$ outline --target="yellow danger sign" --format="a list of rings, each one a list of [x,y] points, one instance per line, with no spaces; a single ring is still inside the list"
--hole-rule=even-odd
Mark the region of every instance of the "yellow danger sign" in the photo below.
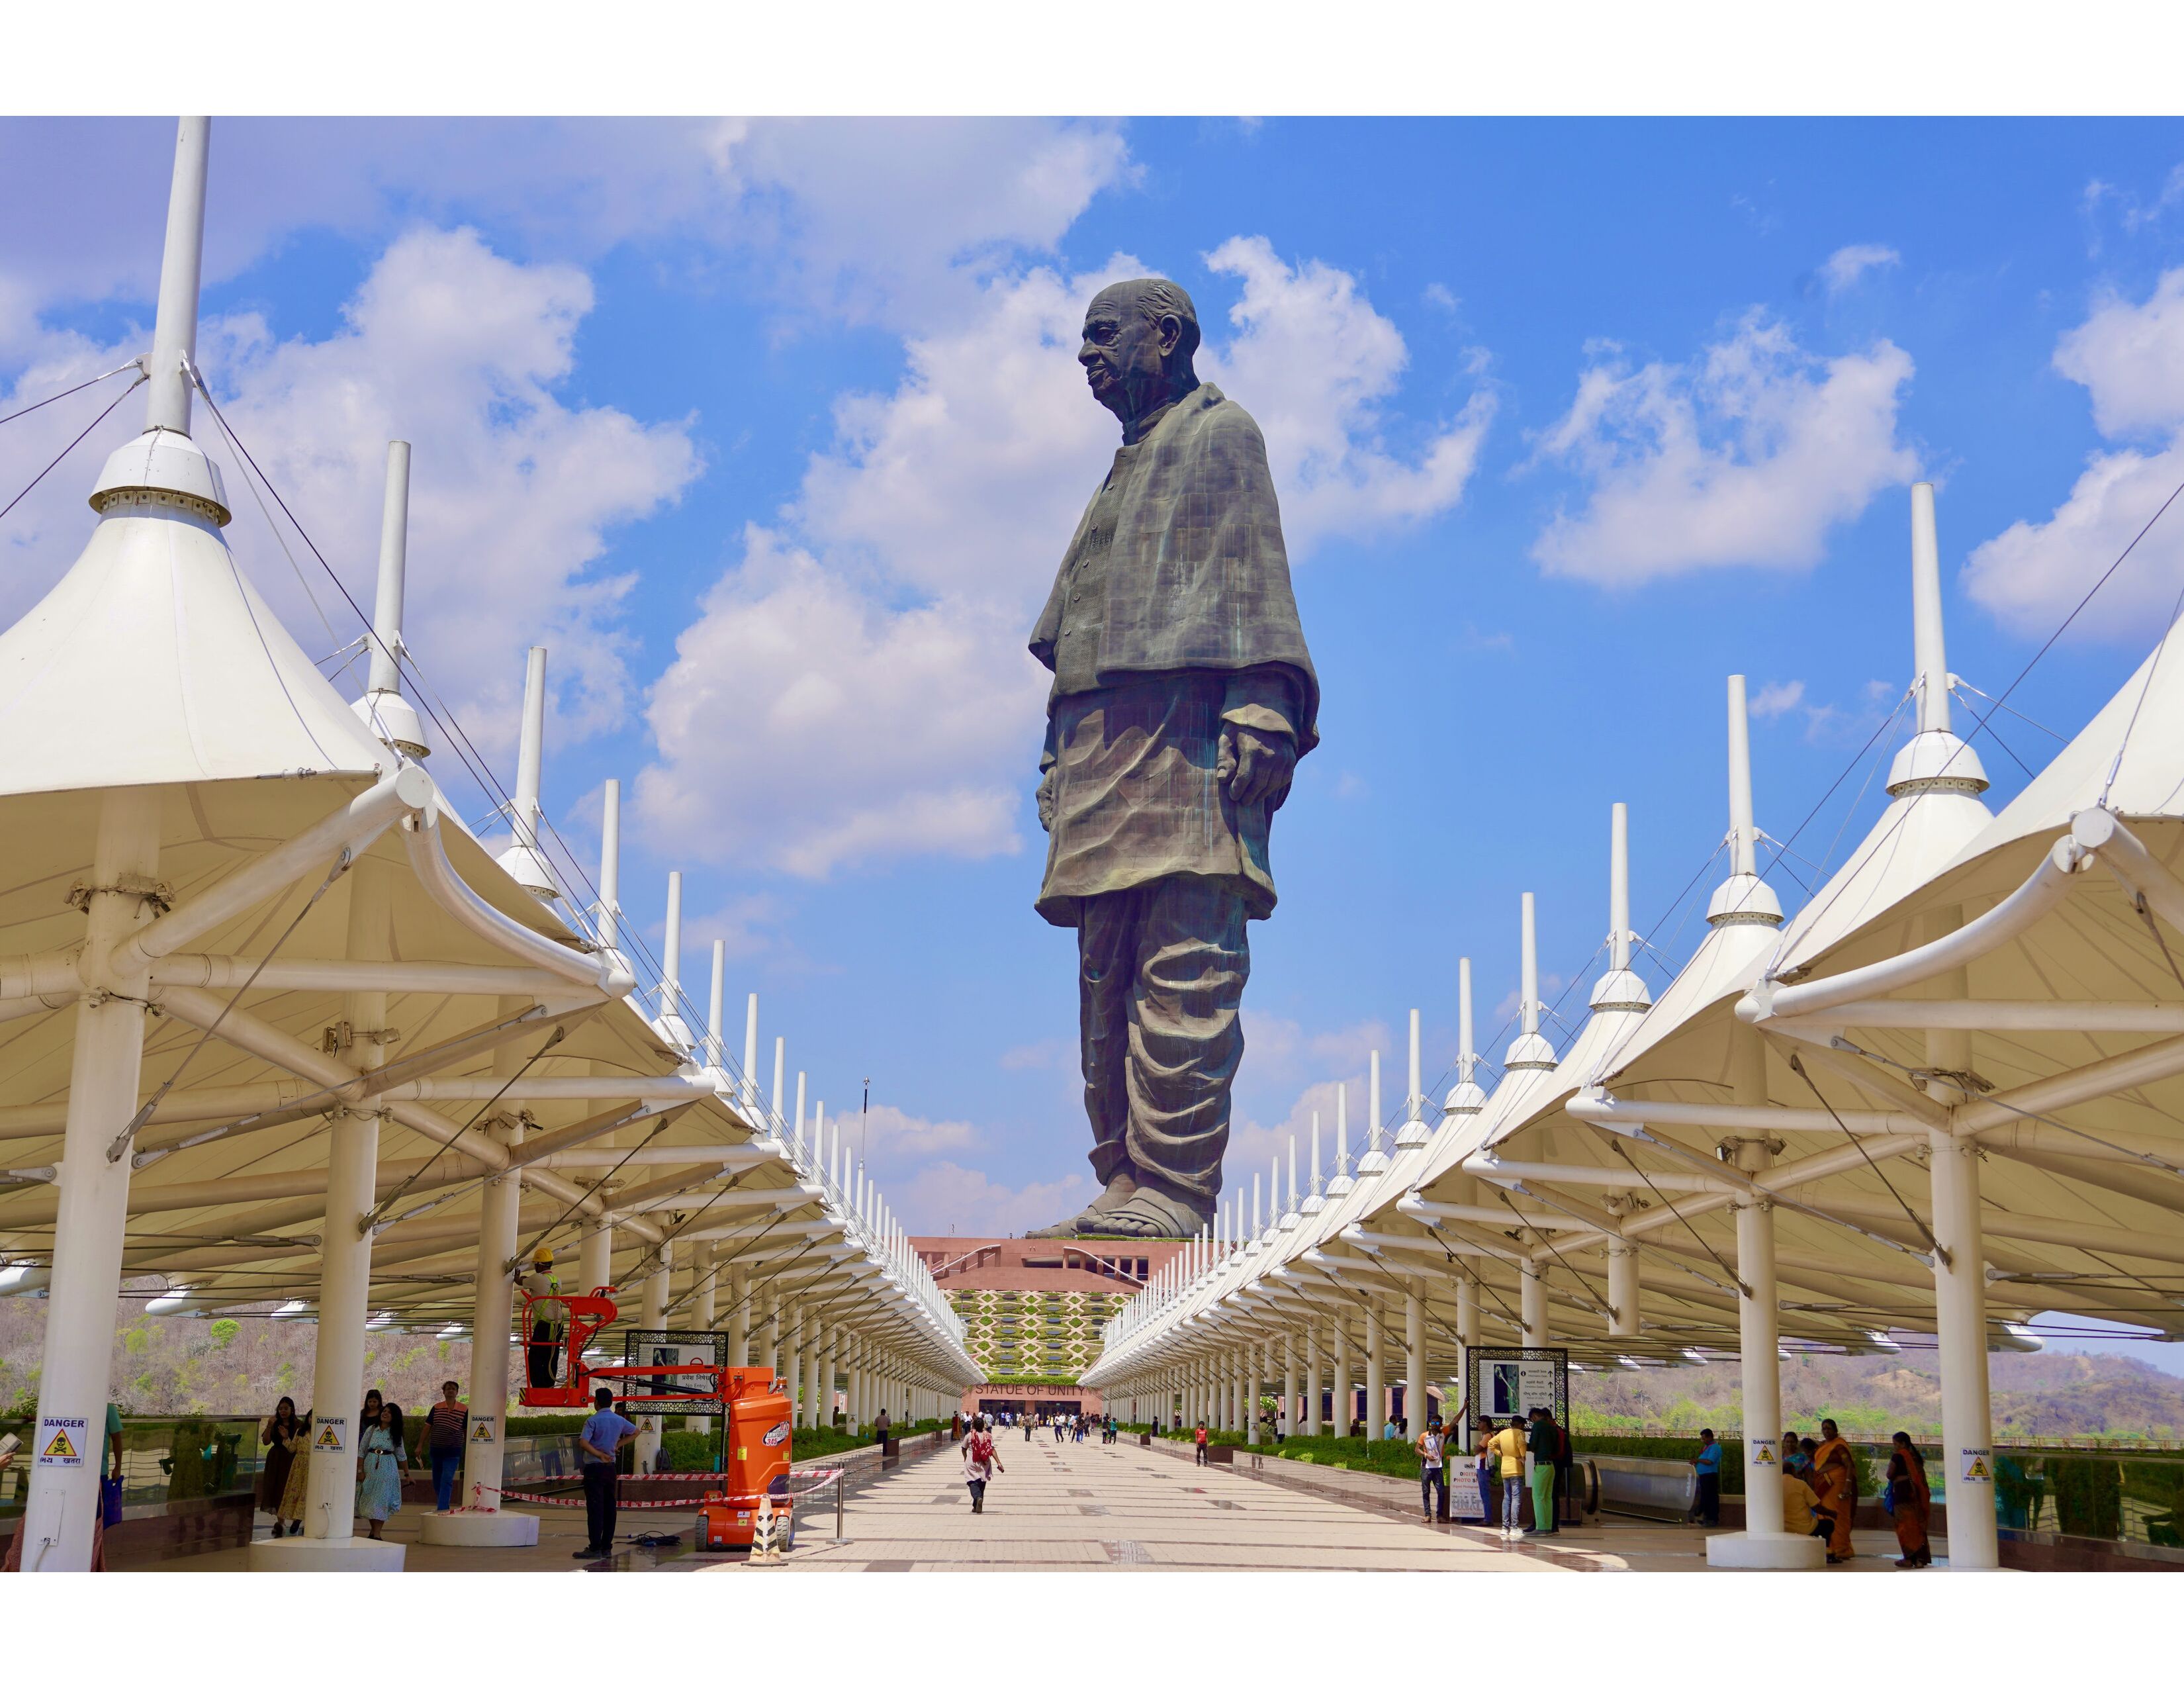
[[[1991,1451],[1986,1449],[1965,1449],[1961,1451],[1962,1456],[1960,1479],[1966,1482],[1989,1483],[1993,1481]]]
[[[321,1423],[314,1439],[313,1449],[336,1451],[342,1451],[345,1446],[342,1422],[338,1420],[327,1420]]]
[[[1762,1440],[1753,1443],[1752,1463],[1755,1468],[1771,1468],[1778,1463],[1777,1452],[1773,1442]]]
[[[42,1451],[42,1458],[74,1462],[81,1458],[64,1429],[56,1431]]]
[[[490,1444],[495,1440],[494,1421],[489,1418],[480,1418],[473,1420],[470,1439],[472,1443]]]

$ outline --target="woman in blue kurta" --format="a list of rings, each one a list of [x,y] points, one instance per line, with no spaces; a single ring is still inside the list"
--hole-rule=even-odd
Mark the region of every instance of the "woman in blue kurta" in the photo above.
[[[402,1475],[405,1462],[399,1407],[380,1406],[376,1390],[367,1399],[362,1417],[364,1426],[359,1442],[359,1474],[355,1511],[368,1520],[370,1539],[382,1539],[385,1520],[399,1507]]]

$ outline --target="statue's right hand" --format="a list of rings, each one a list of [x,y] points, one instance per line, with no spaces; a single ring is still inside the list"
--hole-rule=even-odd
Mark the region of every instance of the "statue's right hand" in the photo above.
[[[1054,819],[1058,784],[1058,766],[1049,766],[1043,775],[1036,793],[1036,805],[1039,819],[1043,829],[1050,833]]]

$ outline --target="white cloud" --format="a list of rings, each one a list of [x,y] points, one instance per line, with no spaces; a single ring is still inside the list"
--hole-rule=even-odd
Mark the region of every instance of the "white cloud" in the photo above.
[[[1770,720],[1787,713],[1802,705],[1806,688],[1801,680],[1785,682],[1769,682],[1763,686],[1748,705],[1751,716],[1761,720]]]
[[[927,853],[976,859],[1022,850],[1024,799],[1034,780],[1046,678],[1023,644],[1083,504],[1114,447],[1114,422],[1089,396],[1075,355],[1084,305],[1099,288],[1144,266],[1119,254],[1095,273],[1069,276],[1038,266],[985,285],[975,315],[909,338],[903,379],[891,393],[850,393],[836,405],[834,443],[811,460],[797,498],[774,524],[748,530],[743,560],[714,587],[649,703],[659,757],[637,783],[645,827],[661,849],[819,877],[851,865]],[[1476,404],[1406,462],[1379,443],[1383,409],[1407,358],[1400,335],[1357,294],[1353,277],[1312,263],[1287,269],[1261,241],[1231,241],[1208,261],[1245,279],[1234,339],[1206,350],[1201,364],[1265,426],[1293,559],[1332,526],[1351,532],[1447,508],[1460,496],[1486,416]]]
[[[1209,270],[1242,279],[1244,293],[1228,314],[1237,336],[1201,355],[1201,370],[1252,414],[1266,437],[1291,557],[1304,555],[1326,536],[1441,514],[1458,504],[1495,410],[1490,393],[1475,392],[1455,418],[1403,453],[1383,439],[1385,409],[1409,360],[1401,333],[1365,300],[1352,274],[1307,259],[1292,268],[1281,261],[1265,237],[1233,237],[1205,258]]]
[[[753,860],[805,877],[822,878],[844,863],[893,855],[935,853],[977,859],[1020,849],[1015,818],[1025,770],[1035,765],[1042,672],[1022,647],[1022,616],[954,599],[895,611],[803,550],[785,549],[770,530],[751,529],[743,565],[718,582],[651,694],[648,715],[660,758],[639,774],[634,798],[655,848],[711,861]]]
[[[2097,427],[2111,440],[2152,434],[2167,443],[2146,448],[2127,445],[2091,455],[2063,504],[2044,521],[2020,521],[1973,550],[1964,566],[1970,595],[2021,634],[2044,634],[2072,611],[2095,582],[2137,540],[2129,559],[2071,624],[2073,636],[2142,638],[2148,626],[2166,627],[2184,582],[2184,526],[2173,510],[2138,539],[2184,475],[2184,267],[2166,271],[2142,304],[2109,296],[2096,305],[2086,322],[2062,335],[2053,358],[2056,369],[2087,389]]]
[[[867,1114],[847,1108],[839,1117],[846,1141],[855,1143],[861,1139],[869,1164],[876,1167],[900,1167],[939,1155],[971,1150],[978,1145],[980,1134],[970,1123],[958,1120],[933,1120],[907,1113],[891,1105],[874,1104]]]
[[[1051,1070],[1076,1072],[1078,1062],[1078,1045],[1072,1040],[1054,1038],[1015,1045],[1005,1050],[998,1059],[1000,1067],[1006,1071]]]
[[[387,439],[413,443],[406,633],[428,677],[487,749],[513,743],[524,646],[549,645],[559,733],[610,730],[625,717],[629,685],[619,607],[627,578],[599,571],[612,530],[671,503],[699,470],[687,420],[644,425],[616,409],[569,404],[559,391],[573,370],[575,334],[593,302],[588,276],[571,265],[515,264],[492,252],[474,231],[414,229],[382,253],[326,337],[279,339],[253,314],[209,322],[200,337],[201,361],[231,423],[361,605],[371,603]],[[53,500],[10,534],[12,609],[52,582],[78,552],[92,519],[81,500],[98,451],[141,427],[141,393],[48,482]],[[245,568],[314,655],[331,643],[263,518],[218,425],[200,402],[193,432],[225,467],[236,518],[226,535]],[[361,630],[314,560],[291,538],[311,591],[343,640]],[[64,346],[68,366],[115,357],[115,348]],[[44,362],[21,378],[18,392],[35,392],[58,371]]]
[[[1973,550],[1964,568],[1970,595],[2021,635],[2051,632],[2144,527],[2184,477],[2184,437],[2156,453],[2127,449],[2094,454],[2061,506],[2045,521],[2020,521]],[[2142,641],[2152,629],[2168,625],[2184,575],[2184,526],[2173,509],[2139,543],[2128,560],[2071,624],[2071,634]]]
[[[1892,266],[1901,264],[1900,253],[1892,248],[1875,244],[1853,244],[1839,248],[1823,263],[1819,271],[1829,292],[1840,293],[1855,284],[1868,270]]]
[[[1072,1173],[1059,1179],[1012,1187],[994,1182],[983,1171],[945,1160],[923,1168],[889,1197],[908,1231],[919,1235],[1009,1236],[1047,1225],[1079,1212],[1095,1192],[1089,1173]]]
[[[2150,298],[2137,305],[2112,294],[2100,301],[2086,322],[2063,335],[2053,358],[2055,369],[2087,388],[2097,427],[2110,439],[2175,427],[2184,421],[2184,266],[2165,271]]]
[[[1858,516],[1880,490],[1912,479],[1917,458],[1896,434],[1901,393],[1914,371],[1909,355],[1884,339],[1865,352],[1824,359],[1799,348],[1786,327],[1754,309],[1691,365],[1652,363],[1635,370],[1610,356],[1584,370],[1571,409],[1540,437],[1535,460],[1568,464],[1583,481],[1587,501],[1578,513],[1559,512],[1534,544],[1531,554],[1546,572],[1625,587],[1701,568],[1743,565],[1790,569],[1817,563],[1830,527]]]

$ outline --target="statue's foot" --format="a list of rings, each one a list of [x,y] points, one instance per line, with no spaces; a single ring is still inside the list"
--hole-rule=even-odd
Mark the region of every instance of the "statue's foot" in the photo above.
[[[1051,1226],[1026,1232],[1026,1238],[1039,1240],[1075,1237],[1086,1233],[1086,1228],[1103,1221],[1108,1214],[1118,1209],[1138,1193],[1140,1187],[1134,1175],[1128,1169],[1117,1174],[1106,1187],[1080,1213]]]
[[[1197,1234],[1211,1216],[1210,1206],[1203,1210],[1190,1201],[1147,1184],[1123,1205],[1103,1213],[1090,1214],[1078,1234],[1083,1236],[1135,1240],[1186,1240]]]

